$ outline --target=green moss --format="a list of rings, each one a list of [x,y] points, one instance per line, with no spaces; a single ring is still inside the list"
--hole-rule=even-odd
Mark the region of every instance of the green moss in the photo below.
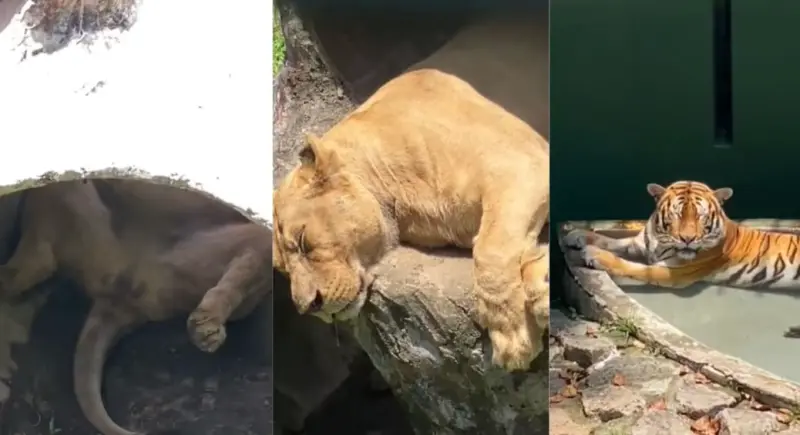
[[[280,71],[285,61],[285,40],[281,29],[279,13],[275,8],[273,18],[273,73],[276,77]]]

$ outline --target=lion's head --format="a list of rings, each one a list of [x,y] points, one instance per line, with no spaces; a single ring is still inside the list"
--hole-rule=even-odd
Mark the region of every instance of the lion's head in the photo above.
[[[289,275],[293,302],[299,312],[313,314],[325,321],[346,320],[356,316],[366,301],[368,288],[372,281],[366,269],[380,260],[388,246],[386,225],[381,206],[374,196],[362,183],[363,178],[354,173],[337,151],[335,144],[309,136],[306,145],[300,154],[300,164],[294,168],[274,193],[273,217],[275,230],[273,239],[274,267]]]

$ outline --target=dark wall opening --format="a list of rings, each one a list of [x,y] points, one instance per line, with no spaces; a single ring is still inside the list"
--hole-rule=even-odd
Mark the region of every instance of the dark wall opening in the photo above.
[[[800,72],[800,62],[787,54],[800,34],[795,24],[800,16],[800,4],[784,0],[767,3],[750,0],[721,0],[716,2],[607,0],[602,1],[558,0],[551,3],[552,211],[553,221],[608,219],[646,219],[654,206],[644,187],[649,182],[665,184],[681,179],[697,179],[715,187],[730,186],[736,194],[725,206],[732,218],[797,218],[800,214],[800,204],[782,199],[793,193],[794,168],[800,155],[796,142],[800,132],[795,113],[800,100],[800,89],[795,82]]]

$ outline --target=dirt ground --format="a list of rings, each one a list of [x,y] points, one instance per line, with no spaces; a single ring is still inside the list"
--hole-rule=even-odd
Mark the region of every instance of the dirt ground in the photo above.
[[[105,370],[105,395],[106,405],[112,418],[124,427],[151,431],[177,429],[182,434],[235,435],[263,435],[272,433],[272,388],[270,355],[264,345],[268,331],[263,327],[261,310],[252,316],[229,326],[227,343],[216,354],[204,354],[189,342],[185,328],[185,319],[145,326],[123,339],[111,354]],[[81,413],[72,390],[72,355],[83,320],[88,310],[88,300],[69,286],[61,286],[51,296],[34,323],[30,343],[15,349],[14,358],[19,368],[12,379],[12,397],[4,406],[0,419],[0,435],[84,435],[96,433]]]

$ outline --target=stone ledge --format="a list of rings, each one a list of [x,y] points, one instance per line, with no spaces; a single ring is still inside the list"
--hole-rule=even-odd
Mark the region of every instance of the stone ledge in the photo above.
[[[547,434],[548,390],[547,351],[543,352],[529,372],[511,375],[500,369],[489,366],[487,351],[489,347],[488,339],[475,323],[472,289],[472,258],[456,251],[441,251],[427,253],[401,247],[387,256],[375,270],[377,277],[370,300],[355,323],[355,336],[376,367],[401,399],[408,404],[412,425],[418,433],[457,434],[474,434],[476,430],[486,435],[520,433],[533,434]]]
[[[564,282],[565,295],[571,304],[583,315],[593,320],[607,322],[622,319],[632,320],[637,326],[636,338],[650,346],[657,346],[665,356],[701,373],[717,383],[748,394],[761,403],[778,408],[797,409],[800,405],[800,386],[732,356],[716,351],[685,334],[625,294],[613,281],[607,273],[573,265],[567,261]],[[579,227],[585,227],[585,223],[571,223],[567,227],[560,225],[558,231],[559,247],[564,251],[562,240],[568,229]],[[761,227],[767,225],[774,227],[775,223],[790,225],[788,221],[746,221],[749,226]],[[604,222],[601,226],[609,228],[627,228],[624,224],[618,227]]]

